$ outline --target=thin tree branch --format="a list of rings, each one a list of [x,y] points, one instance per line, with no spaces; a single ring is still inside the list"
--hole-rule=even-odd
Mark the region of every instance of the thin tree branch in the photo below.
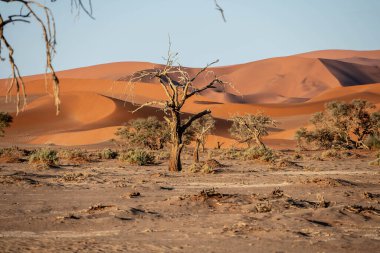
[[[205,115],[212,113],[210,109],[207,109],[194,115],[189,118],[186,123],[184,123],[181,127],[181,131],[183,132],[189,127],[190,127],[193,122],[198,119],[204,116]]]

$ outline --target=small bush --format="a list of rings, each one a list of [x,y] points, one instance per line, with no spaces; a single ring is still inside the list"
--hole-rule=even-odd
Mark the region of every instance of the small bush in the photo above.
[[[13,120],[12,116],[8,113],[2,112],[0,112],[0,136],[1,138],[4,134],[4,128],[5,128],[9,127]]]
[[[366,146],[371,149],[380,149],[380,136],[376,135],[371,135],[366,139],[365,144]]]
[[[166,123],[159,120],[155,117],[149,117],[147,118],[142,118],[131,120],[123,127],[118,129],[115,135],[120,137],[124,141],[126,145],[142,148],[146,148],[152,150],[159,150],[164,148],[170,138],[170,131]]]
[[[91,160],[87,151],[78,149],[74,149],[76,150],[61,150],[58,152],[58,156],[60,159],[75,163],[75,164],[82,163],[90,162],[90,160]]]
[[[296,152],[292,157],[292,159],[297,160],[302,160],[304,158],[302,154],[298,152]]]
[[[116,151],[114,151],[108,148],[104,149],[103,150],[101,153],[101,158],[104,159],[116,159],[118,155],[118,152]]]
[[[170,156],[170,153],[167,151],[160,151],[157,155],[156,157],[158,161],[162,161],[169,160]]]
[[[119,160],[128,162],[129,163],[133,165],[138,165],[142,166],[147,165],[151,165],[155,163],[155,156],[151,153],[148,152],[144,150],[131,150],[120,154],[119,159]]]
[[[232,148],[228,149],[224,149],[221,154],[222,155],[220,155],[222,159],[234,160],[238,160],[237,159],[241,158],[241,151],[235,148]]]
[[[213,167],[206,163],[202,163],[204,162],[200,163],[194,163],[189,166],[187,170],[191,173],[199,173],[210,174],[215,173],[215,171]]]
[[[29,159],[29,163],[39,165],[46,167],[56,166],[58,164],[58,160],[57,151],[51,149],[45,148],[41,149],[39,149],[35,151],[30,155]]]
[[[376,155],[376,159],[370,162],[369,163],[370,166],[380,166],[380,153],[379,151]]]
[[[253,147],[255,148],[250,148],[245,150],[242,154],[244,159],[247,160],[259,160],[267,162],[273,162],[276,160],[276,156],[274,151],[273,150],[260,147]]]
[[[26,150],[18,148],[17,146],[13,146],[15,147],[5,148],[0,148],[0,162],[7,163],[21,162],[24,160],[23,156],[28,156],[30,152]]]
[[[323,151],[321,154],[321,158],[324,159],[341,159],[342,157],[341,153],[334,149],[330,149],[330,150]]]

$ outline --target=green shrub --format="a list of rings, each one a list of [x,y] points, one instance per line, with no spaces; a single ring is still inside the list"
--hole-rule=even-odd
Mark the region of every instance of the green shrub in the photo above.
[[[108,148],[104,149],[103,150],[101,153],[101,158],[106,159],[116,159],[118,155],[118,152],[116,151],[114,151]]]
[[[368,148],[364,141],[368,140],[370,146],[379,146],[379,140],[373,137],[380,135],[380,112],[372,112],[376,107],[371,103],[365,100],[354,100],[350,103],[334,101],[325,104],[325,111],[314,113],[309,122],[313,125],[312,130],[307,130],[306,128],[302,128],[297,131],[295,137],[300,148],[304,148],[307,146],[320,149],[330,149],[334,148],[343,149],[347,149]]]
[[[58,164],[58,160],[57,151],[50,149],[46,148],[42,148],[35,151],[30,155],[29,159],[29,163],[38,165],[49,166],[55,166]]]
[[[155,157],[153,154],[146,151],[137,149],[138,150],[132,150],[125,152],[121,153],[119,157],[119,160],[128,162],[129,163],[133,165],[141,165],[139,166],[147,165],[151,165],[155,163]]]
[[[170,135],[169,129],[166,123],[158,120],[156,117],[150,117],[146,118],[142,118],[131,120],[123,127],[118,129],[115,135],[120,137],[124,141],[126,145],[142,148],[147,148],[151,150],[158,150],[163,149],[168,142]]]

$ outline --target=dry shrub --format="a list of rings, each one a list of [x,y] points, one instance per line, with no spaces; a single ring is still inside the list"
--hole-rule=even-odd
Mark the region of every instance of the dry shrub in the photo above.
[[[196,173],[213,174],[215,172],[213,168],[206,164],[202,162],[198,163],[194,163],[190,165],[187,169],[188,172],[192,173]]]
[[[242,153],[242,156],[244,160],[259,160],[267,162],[273,162],[275,161],[277,157],[274,151],[270,149],[259,147],[255,147],[244,150]]]
[[[22,157],[28,156],[30,152],[26,150],[22,149],[19,148],[15,146],[16,147],[5,148],[1,148],[0,151],[0,162],[3,163],[12,163],[21,162],[25,159]]]
[[[133,150],[122,152],[119,156],[119,160],[125,162],[127,162],[132,165],[138,165],[142,166],[147,165],[151,165],[155,164],[155,157],[153,153],[145,151],[146,150],[135,149],[137,150]]]
[[[201,173],[210,174],[215,173],[217,168],[221,168],[226,166],[220,163],[216,160],[215,159],[211,159],[204,162],[194,163],[187,168],[188,172],[195,173]]]
[[[221,159],[232,160],[236,160],[241,158],[241,150],[236,149],[236,148],[233,147],[229,149],[223,149],[220,155]]]
[[[43,149],[38,149],[33,152],[32,153],[29,158],[29,163],[37,166],[37,168],[47,168],[54,167],[58,165],[58,160],[57,151],[47,148],[41,148]]]
[[[87,151],[85,150],[77,149],[73,149],[75,150],[60,150],[58,153],[58,157],[62,160],[64,160],[71,163],[78,164],[87,163],[91,161],[90,157]]]
[[[341,159],[342,157],[341,153],[338,151],[334,149],[330,149],[330,150],[323,151],[321,154],[321,158],[324,159]]]
[[[104,148],[106,149],[103,149],[100,155],[102,159],[116,159],[118,156],[119,155],[117,151],[114,151],[108,148]]]
[[[168,151],[164,150],[159,152],[158,152],[156,156],[156,159],[159,161],[164,161],[169,160],[170,156],[170,153]]]
[[[380,158],[378,158],[370,162],[369,163],[370,166],[380,166]]]

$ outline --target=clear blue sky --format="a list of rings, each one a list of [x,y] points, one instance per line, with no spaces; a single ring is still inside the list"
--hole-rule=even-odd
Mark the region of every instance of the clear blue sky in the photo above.
[[[223,22],[219,13],[215,10],[213,0],[93,0],[95,21],[83,14],[78,18],[72,13],[69,0],[60,0],[53,4],[48,2],[56,18],[58,44],[54,64],[58,70],[118,61],[146,61],[160,63],[166,54],[168,45],[168,33],[171,37],[174,51],[179,52],[181,65],[192,66],[201,66],[215,59],[220,59],[219,65],[228,65],[252,61],[265,58],[288,55],[309,51],[325,49],[340,49],[371,50],[380,49],[380,0],[219,0],[219,4],[224,8],[227,22]],[[40,73],[44,71],[43,45],[41,32],[36,25],[19,24],[7,27],[5,32],[13,44],[16,51],[15,56],[23,75]],[[5,16],[16,9],[7,4],[0,3],[0,13]],[[0,63],[0,77],[9,77],[9,69],[5,63]]]

